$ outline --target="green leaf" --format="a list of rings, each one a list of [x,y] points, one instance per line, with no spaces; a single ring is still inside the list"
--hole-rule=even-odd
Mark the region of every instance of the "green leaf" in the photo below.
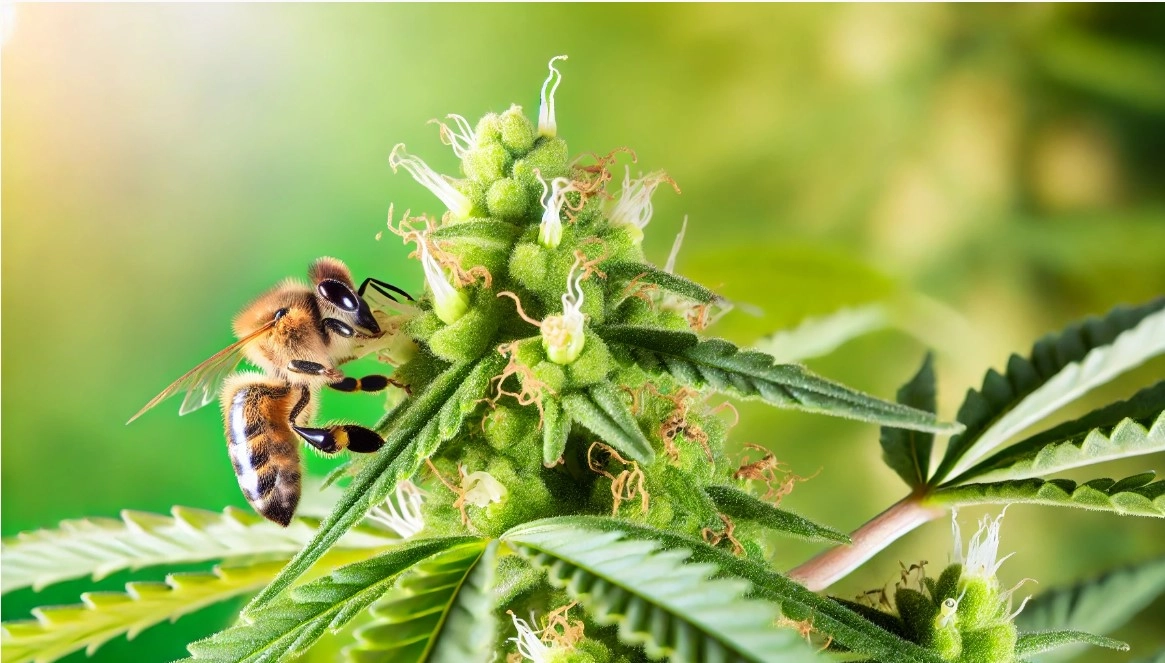
[[[1074,421],[1067,422],[1008,447],[981,462],[947,484],[965,483],[970,479],[985,480],[1018,479],[1046,475],[1074,468],[1132,456],[1165,451],[1165,381],[1143,390],[1130,399],[1102,408]]]
[[[1063,646],[1082,643],[1122,651],[1128,651],[1130,647],[1126,643],[1105,637],[1077,631],[1046,631],[1048,632],[1024,633],[1019,634],[1015,652],[1017,657],[1029,656],[1046,652]]]
[[[818,524],[793,513],[783,510],[735,488],[726,486],[710,485],[703,489],[714,502],[718,510],[731,518],[755,522],[763,527],[809,540],[821,540],[849,544],[851,539],[845,534],[832,528]]]
[[[512,248],[514,242],[521,233],[522,228],[514,224],[492,219],[476,219],[474,220],[443,224],[432,230],[429,234],[430,239],[438,241],[451,241],[456,244],[467,244],[491,251],[504,251],[508,253]]]
[[[892,469],[911,487],[924,486],[927,481],[934,438],[934,434],[889,427],[882,427],[880,441],[883,451],[883,460]],[[935,377],[932,354],[928,353],[916,375],[897,392],[897,402],[920,410],[937,413]]]
[[[542,530],[551,534],[556,531],[602,533],[615,533],[622,537],[662,545],[665,550],[681,550],[690,554],[690,562],[713,565],[717,570],[717,577],[728,577],[746,580],[752,584],[751,597],[780,604],[787,616],[796,619],[810,619],[816,630],[856,653],[898,663],[941,663],[942,659],[935,654],[886,631],[838,603],[810,591],[802,585],[778,573],[766,564],[735,556],[728,552],[711,546],[701,540],[612,518],[589,516],[569,516],[543,519],[523,525],[504,535],[503,540],[528,529]]]
[[[686,661],[814,661],[814,652],[792,631],[773,628],[779,614],[774,606],[743,597],[750,585],[737,579],[709,579],[716,569],[713,565],[684,563],[690,552],[682,550],[662,550],[659,542],[629,537],[618,531],[597,531],[565,524],[540,522],[521,526],[506,533],[503,538],[534,564],[547,570],[550,583],[563,588],[586,608],[589,616],[599,624],[619,624],[619,639],[630,644],[642,644],[650,658]]]
[[[425,390],[390,413],[380,428],[385,434],[386,443],[353,479],[331,513],[320,526],[312,540],[289,562],[287,566],[243,611],[247,617],[290,587],[294,580],[305,572],[374,506],[382,502],[394,488],[398,481],[409,478],[415,472],[424,456],[416,455],[420,449],[432,446],[431,438],[436,432],[439,410],[464,381],[472,369],[472,362],[452,366],[434,380]],[[418,435],[427,431],[429,436]]]
[[[180,573],[168,575],[165,582],[131,582],[126,585],[126,592],[91,592],[80,595],[84,605],[43,607],[32,610],[35,620],[4,623],[0,642],[0,655],[6,663],[43,662],[53,661],[82,648],[91,656],[102,644],[122,634],[132,639],[143,630],[163,621],[171,621],[212,604],[255,591],[269,581],[283,565],[277,560],[230,568],[216,567],[209,573]]]
[[[1097,577],[1087,579],[1069,586],[1054,588],[1037,595],[1016,618],[1016,626],[1024,631],[1041,631],[1057,629],[1069,629],[1101,634],[1110,633],[1124,624],[1165,592],[1165,555],[1142,563],[1111,570]],[[1074,648],[1067,648],[1050,657],[1041,657],[1041,661],[1062,660],[1077,652]]]
[[[565,395],[562,401],[563,408],[570,418],[584,426],[621,454],[646,465],[654,460],[655,455],[650,443],[640,428],[629,408],[614,387],[607,383],[601,383],[591,387],[585,392],[576,392]]]
[[[710,303],[719,299],[715,292],[691,280],[644,263],[634,262],[605,262],[603,268],[608,276],[608,282],[613,285],[615,294],[626,284],[636,279],[638,283],[652,284],[666,291],[700,303]]]
[[[1128,662],[1130,663],[1165,663],[1165,649],[1162,649],[1157,652],[1146,657],[1141,657],[1133,661]]]
[[[0,588],[5,592],[30,586],[36,590],[60,581],[87,576],[98,580],[118,571],[212,560],[228,560],[261,555],[293,555],[312,537],[319,520],[297,517],[285,529],[251,512],[229,507],[221,513],[175,506],[169,516],[125,510],[120,520],[103,518],[63,521],[57,529],[26,532],[6,540],[0,547]],[[375,548],[389,545],[400,539],[396,535],[374,527],[362,526],[353,529],[337,542],[337,548]]]
[[[853,308],[843,308],[829,315],[806,318],[795,328],[777,332],[760,340],[753,349],[773,356],[775,361],[783,363],[799,362],[829,354],[847,342],[866,334],[888,328],[892,325],[891,317],[883,304],[870,304]]]
[[[1117,307],[1103,318],[1091,318],[1071,326],[1059,333],[1046,336],[1034,345],[1028,359],[1012,354],[1005,375],[989,370],[979,391],[969,390],[956,419],[968,429],[952,439],[931,483],[936,484],[949,476],[957,476],[994,448],[1085,393],[1165,351],[1165,297],[1136,308]]]
[[[1056,30],[1048,30],[1035,44],[1032,53],[1048,74],[1080,89],[1102,95],[1147,111],[1165,112],[1165,61],[1151,44],[1138,44],[1134,41],[1109,38],[1061,25]]]
[[[355,632],[357,644],[344,650],[347,659],[356,663],[383,661],[398,663],[442,662],[459,663],[485,662],[491,658],[496,629],[491,592],[498,544],[494,541],[484,548],[477,546],[463,546],[435,556],[411,569],[395,588],[368,609],[374,621]]]
[[[571,420],[556,399],[549,398],[544,401],[544,412],[542,433],[543,437],[543,464],[548,467],[557,464],[564,452],[571,427]]]
[[[450,537],[406,542],[373,558],[337,568],[329,575],[296,587],[288,593],[252,612],[250,618],[212,636],[188,645],[192,660],[230,661],[234,663],[290,660],[304,651],[327,630],[337,630],[393,586],[400,574],[419,562],[452,548],[460,546],[481,550],[485,543],[469,537]]]
[[[709,387],[745,398],[757,398],[774,405],[915,430],[942,432],[952,432],[961,429],[958,425],[939,422],[933,414],[882,400],[815,375],[800,366],[774,363],[770,356],[754,351],[742,351],[727,341],[717,339],[700,341],[696,334],[629,325],[611,325],[594,329],[607,343],[625,346],[632,350],[636,361],[647,371],[669,373],[682,382],[697,387]]]
[[[985,483],[978,483],[942,488],[932,493],[928,500],[935,503],[957,506],[972,504],[1003,503],[1023,503],[1066,506],[1131,515],[1165,517],[1165,481],[1150,482],[1154,475],[1150,472],[1125,479],[1119,482],[1107,478],[1097,479],[1081,484],[1065,479],[1030,479]]]
[[[444,442],[453,438],[461,429],[467,417],[475,411],[484,399],[488,396],[491,380],[503,370],[506,360],[501,354],[495,352],[487,355],[478,361],[468,376],[441,408],[438,415],[438,425],[439,441]]]

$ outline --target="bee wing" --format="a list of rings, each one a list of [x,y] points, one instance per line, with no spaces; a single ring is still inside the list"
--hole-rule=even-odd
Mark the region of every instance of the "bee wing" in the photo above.
[[[222,383],[228,375],[234,371],[243,357],[243,351],[247,344],[268,331],[275,324],[273,320],[215,354],[192,369],[175,381],[155,397],[126,423],[130,423],[161,402],[179,393],[186,392],[179,411],[181,416],[200,408],[214,400]]]

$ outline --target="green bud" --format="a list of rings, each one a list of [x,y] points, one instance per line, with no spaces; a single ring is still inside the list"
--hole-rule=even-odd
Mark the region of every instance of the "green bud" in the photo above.
[[[481,144],[467,153],[462,161],[462,170],[468,178],[484,186],[489,186],[495,181],[505,176],[506,170],[510,163],[511,159],[508,153],[500,143]]]
[[[924,644],[928,642],[938,608],[930,598],[915,590],[903,587],[898,589],[895,594],[895,600],[900,616],[907,628],[912,640]]]
[[[609,373],[612,360],[610,353],[605,343],[595,334],[584,331],[585,343],[580,343],[581,351],[575,360],[566,367],[566,372],[570,387],[579,388],[595,384],[605,379]]]
[[[546,286],[548,267],[548,255],[542,247],[536,244],[527,242],[519,242],[514,248],[509,261],[509,272],[511,277],[525,288],[536,291],[543,290]]]
[[[474,129],[474,134],[476,137],[476,144],[479,146],[491,144],[500,144],[502,134],[500,117],[494,113],[488,113],[481,118]]]
[[[486,306],[475,306],[449,325],[431,335],[428,342],[434,354],[448,361],[457,362],[475,359],[490,349],[494,334],[497,330],[497,320],[496,311]]]
[[[983,629],[962,632],[962,651],[956,660],[960,663],[981,663],[989,661],[993,663],[1009,663],[1015,660],[1014,654],[1017,638],[1017,631],[1013,624],[1007,622]]]
[[[534,366],[532,370],[536,378],[547,386],[551,390],[555,393],[561,394],[564,388],[566,377],[564,367],[556,363],[549,361],[543,361]]]
[[[511,152],[515,154],[524,154],[532,148],[536,135],[535,127],[524,114],[520,106],[514,105],[499,117],[501,143]]]
[[[503,178],[495,181],[490,186],[486,198],[487,205],[490,213],[493,217],[510,220],[522,218],[527,211],[528,196],[526,190],[517,180],[510,178]]]

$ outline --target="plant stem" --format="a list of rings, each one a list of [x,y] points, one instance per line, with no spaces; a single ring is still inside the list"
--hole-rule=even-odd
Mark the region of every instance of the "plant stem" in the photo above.
[[[890,507],[855,531],[851,536],[852,544],[841,545],[820,554],[789,572],[790,578],[804,585],[812,591],[821,591],[848,574],[894,541],[921,525],[942,516],[947,510],[924,504],[918,495],[911,495]]]

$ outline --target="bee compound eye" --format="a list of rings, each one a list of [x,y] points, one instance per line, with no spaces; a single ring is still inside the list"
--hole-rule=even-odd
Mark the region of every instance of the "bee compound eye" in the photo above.
[[[351,289],[346,285],[338,281],[330,279],[327,279],[320,282],[317,287],[318,292],[323,298],[344,311],[353,312],[359,308],[359,299]]]

